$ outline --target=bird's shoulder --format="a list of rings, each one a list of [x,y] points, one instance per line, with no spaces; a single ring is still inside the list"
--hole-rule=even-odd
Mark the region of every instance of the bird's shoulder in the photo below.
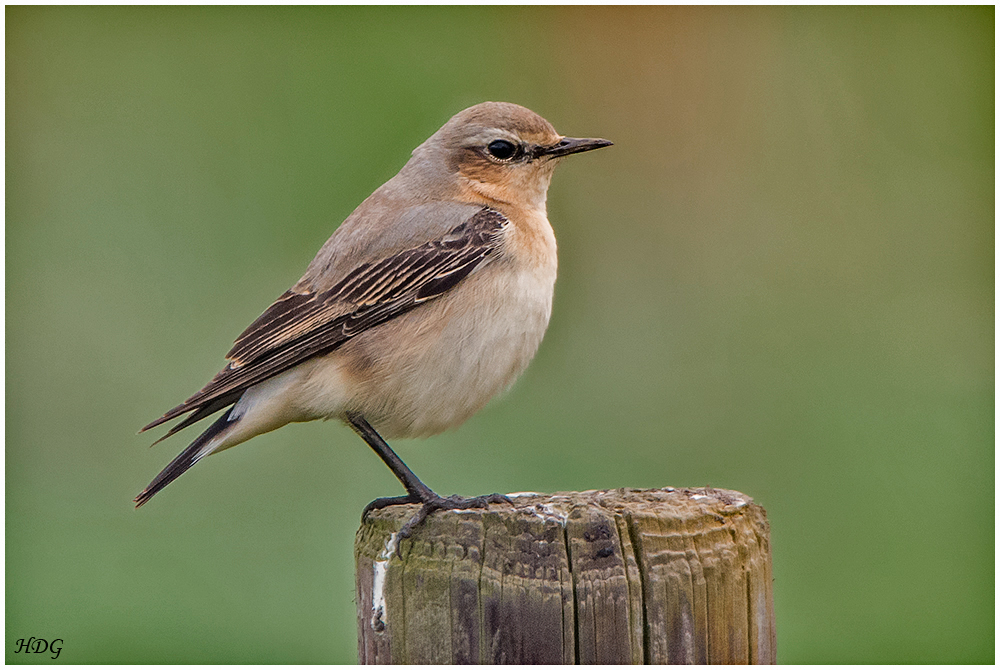
[[[292,290],[301,291],[325,291],[334,286],[359,267],[448,236],[457,228],[473,218],[484,208],[480,205],[450,201],[415,202],[406,206],[389,197],[380,197],[378,191],[357,208],[334,232],[315,256],[303,276]]]

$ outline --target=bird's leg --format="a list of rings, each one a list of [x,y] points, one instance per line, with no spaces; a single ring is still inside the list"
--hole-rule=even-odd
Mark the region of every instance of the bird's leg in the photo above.
[[[366,511],[373,509],[379,509],[390,505],[423,502],[437,497],[431,489],[422,483],[419,479],[398,456],[366,420],[359,414],[348,414],[347,419],[351,426],[385,463],[399,480],[407,491],[408,495],[398,497],[378,499],[366,507]]]
[[[347,414],[347,420],[351,426],[385,463],[399,480],[407,491],[407,495],[403,496],[376,499],[367,505],[362,513],[362,519],[372,510],[399,504],[421,503],[421,509],[404,524],[398,533],[400,539],[408,537],[416,527],[434,511],[440,509],[458,509],[485,508],[491,503],[503,503],[512,504],[509,498],[500,494],[494,494],[468,498],[457,496],[441,497],[420,481],[368,422],[359,414]]]

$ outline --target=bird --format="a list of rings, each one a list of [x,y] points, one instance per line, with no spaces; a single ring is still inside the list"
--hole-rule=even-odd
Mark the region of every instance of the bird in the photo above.
[[[419,480],[384,439],[428,437],[459,425],[514,383],[536,353],[550,319],[557,268],[556,240],[546,212],[547,191],[555,167],[564,157],[612,145],[607,139],[562,137],[546,119],[519,104],[485,101],[457,113],[414,150],[402,169],[357,206],[323,245],[302,276],[236,339],[223,368],[199,391],[141,429],[140,433],[182,416],[155,444],[218,412],[226,410],[154,478],[133,501],[138,509],[201,459],[293,422],[332,418],[348,425],[372,448],[404,486],[406,495],[374,499],[362,513],[396,504],[420,504],[418,511],[399,529],[399,538],[407,537],[430,514],[439,509],[464,509],[511,501],[500,493],[469,498],[440,496]]]

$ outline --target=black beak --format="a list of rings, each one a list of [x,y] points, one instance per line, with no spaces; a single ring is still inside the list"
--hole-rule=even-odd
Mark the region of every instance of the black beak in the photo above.
[[[553,157],[559,157],[592,150],[613,145],[613,143],[605,139],[591,138],[573,138],[565,137],[557,144],[547,147],[542,147],[539,153],[541,155]]]

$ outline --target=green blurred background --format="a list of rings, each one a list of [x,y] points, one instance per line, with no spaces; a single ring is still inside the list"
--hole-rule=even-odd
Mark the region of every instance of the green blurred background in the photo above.
[[[516,101],[544,115],[564,134],[608,137],[617,146],[566,162],[550,188],[549,213],[560,243],[560,274],[550,330],[532,366],[511,392],[452,433],[395,446],[430,486],[444,493],[706,485],[743,490],[767,508],[772,527],[779,652],[781,662],[992,662],[994,646],[994,168],[994,8],[297,8],[6,8],[6,661],[53,662],[11,651],[19,637],[64,638],[61,662],[347,663],[356,661],[352,544],[361,509],[371,498],[402,492],[390,473],[350,430],[330,422],[290,426],[203,462],[137,513],[129,501],[194,436],[187,433],[151,450],[135,430],[196,390],[217,371],[234,337],[295,280],[338,223],[455,112],[483,100]]]

